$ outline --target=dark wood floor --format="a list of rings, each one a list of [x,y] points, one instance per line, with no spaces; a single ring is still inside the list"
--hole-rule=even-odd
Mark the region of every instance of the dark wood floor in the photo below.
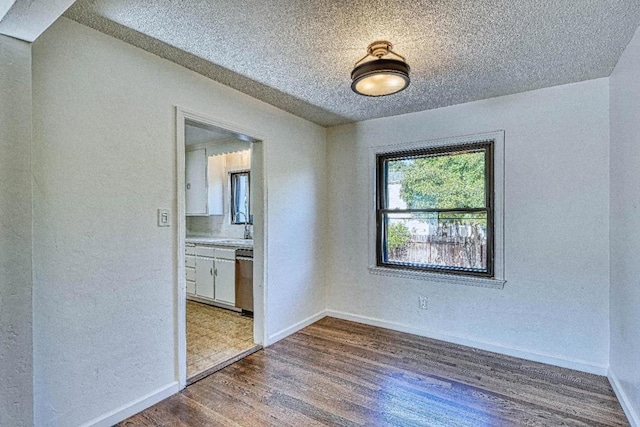
[[[550,366],[406,334],[331,318],[326,318],[295,334],[220,371],[188,387],[180,393],[123,422],[121,426],[316,426],[320,425],[357,426],[629,426],[606,378],[598,376]]]

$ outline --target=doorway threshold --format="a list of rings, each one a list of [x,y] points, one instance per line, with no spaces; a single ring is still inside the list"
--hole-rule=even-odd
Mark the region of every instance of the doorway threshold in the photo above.
[[[186,382],[187,386],[192,384],[222,369],[252,354],[262,349],[262,345],[257,344],[252,347],[244,351],[233,357],[208,368],[189,377]]]

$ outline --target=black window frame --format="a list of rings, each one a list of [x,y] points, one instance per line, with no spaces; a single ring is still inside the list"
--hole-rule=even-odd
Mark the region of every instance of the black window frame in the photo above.
[[[246,221],[237,221],[236,208],[236,185],[237,180],[236,177],[242,175],[247,175],[247,181],[248,195],[250,195],[251,189],[251,174],[249,170],[243,170],[241,171],[235,171],[229,173],[230,179],[230,203],[231,225],[244,225]],[[253,224],[253,216],[251,213],[250,198],[247,202],[246,224]]]
[[[494,150],[495,140],[484,140],[460,144],[434,147],[430,147],[381,153],[376,155],[376,177],[375,181],[376,201],[375,211],[376,225],[376,263],[378,267],[400,270],[488,278],[495,278],[495,207]],[[487,224],[487,259],[486,272],[472,269],[419,264],[399,263],[386,262],[386,248],[387,228],[385,222],[385,215],[391,213],[437,213],[439,212],[486,212]],[[387,198],[388,177],[387,168],[388,161],[451,154],[456,154],[484,149],[485,155],[485,208],[411,209],[388,209]]]

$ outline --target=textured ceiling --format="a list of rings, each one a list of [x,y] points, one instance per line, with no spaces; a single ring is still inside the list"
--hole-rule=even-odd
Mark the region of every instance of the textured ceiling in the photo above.
[[[185,146],[201,144],[223,139],[234,138],[234,134],[214,127],[210,127],[197,123],[187,122],[185,125]]]
[[[609,75],[640,22],[640,0],[506,0],[501,1],[437,0],[332,0],[324,1],[302,0],[79,0],[64,15],[72,19],[163,57],[294,114],[326,126],[429,109]],[[355,95],[350,88],[350,73],[356,60],[365,55],[367,44],[380,39],[389,40],[411,66],[411,85],[405,91],[387,97],[371,98]]]
[[[228,145],[232,145],[239,149],[248,149],[252,140],[247,136],[239,134],[214,126],[187,119],[185,123],[185,145],[188,146],[214,142],[223,142]]]

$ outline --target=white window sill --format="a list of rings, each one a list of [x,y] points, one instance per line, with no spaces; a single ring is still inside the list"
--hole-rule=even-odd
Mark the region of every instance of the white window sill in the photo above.
[[[489,288],[498,289],[503,289],[507,280],[492,278],[487,278],[428,272],[390,268],[374,266],[369,266],[369,270],[370,274],[378,275],[391,276],[419,280],[441,282],[463,285]]]

